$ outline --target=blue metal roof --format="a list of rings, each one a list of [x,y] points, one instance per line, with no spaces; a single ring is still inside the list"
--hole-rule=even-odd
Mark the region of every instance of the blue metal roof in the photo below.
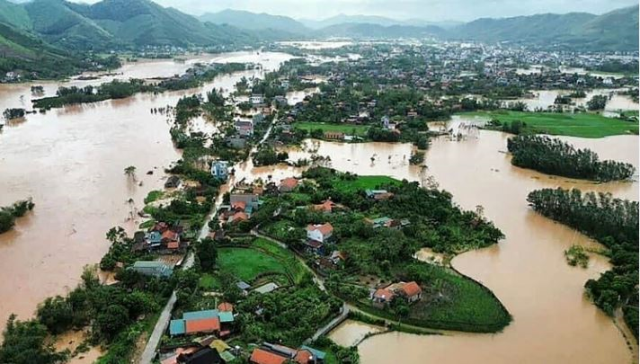
[[[323,360],[325,359],[326,353],[312,348],[305,345],[304,344],[301,348],[302,350],[306,350],[312,353],[314,357],[318,359]]]
[[[181,320],[171,320],[169,329],[171,337],[172,336],[181,335],[185,334],[186,330],[185,320],[179,319]]]
[[[234,317],[232,312],[220,312],[219,315],[220,322],[223,323],[233,322],[234,321]]]
[[[196,320],[203,319],[216,318],[220,315],[219,314],[218,310],[202,310],[204,311],[186,312],[183,315],[183,319],[186,320]]]

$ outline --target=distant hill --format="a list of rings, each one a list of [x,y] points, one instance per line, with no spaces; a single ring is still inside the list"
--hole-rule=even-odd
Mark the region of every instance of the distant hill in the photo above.
[[[285,33],[296,34],[304,34],[309,32],[309,29],[301,23],[291,18],[284,16],[272,15],[264,13],[253,13],[251,12],[227,9],[217,13],[206,13],[198,18],[202,21],[220,25],[227,24],[241,29],[254,30],[262,30],[269,29]]]
[[[400,25],[402,21],[380,16],[360,15],[350,15],[341,14],[322,20],[300,19],[299,21],[306,26],[313,29],[319,29],[346,24],[367,24],[383,26]]]
[[[442,37],[447,33],[444,29],[434,26],[425,26],[421,27],[415,26],[393,25],[387,26],[373,24],[359,23],[348,23],[344,24],[339,24],[323,28],[317,31],[317,34],[328,37],[348,37],[365,39],[380,38],[410,38],[433,37]]]
[[[449,37],[454,39],[473,40],[485,42],[510,42],[522,44],[529,44],[548,47],[586,49],[584,50],[638,50],[638,6],[629,8],[616,10],[599,16],[587,13],[545,14],[497,19],[489,18],[480,19],[461,25],[450,30]]]

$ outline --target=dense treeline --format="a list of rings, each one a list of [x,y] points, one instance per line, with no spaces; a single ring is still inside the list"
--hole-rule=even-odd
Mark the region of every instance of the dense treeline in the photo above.
[[[533,169],[545,173],[574,178],[579,178],[600,181],[626,180],[634,175],[635,169],[631,164],[607,160],[601,161],[596,153],[588,149],[577,149],[571,145],[558,139],[537,135],[519,135],[508,140],[508,151],[513,154],[512,164],[519,167]]]
[[[597,280],[591,279],[584,285],[596,305],[608,314],[613,315],[616,309],[622,308],[625,320],[637,339],[638,336],[638,254],[639,202],[618,199],[609,194],[592,192],[583,194],[580,190],[544,189],[531,192],[527,200],[535,211],[578,230],[600,242],[608,248],[613,269],[604,273]]]
[[[16,119],[24,117],[26,112],[25,109],[21,108],[8,108],[3,112],[3,116],[5,120],[9,120]]]
[[[16,218],[24,216],[27,212],[32,210],[35,205],[30,198],[26,200],[19,201],[10,206],[4,207],[0,207],[0,234],[8,231],[14,226]]]

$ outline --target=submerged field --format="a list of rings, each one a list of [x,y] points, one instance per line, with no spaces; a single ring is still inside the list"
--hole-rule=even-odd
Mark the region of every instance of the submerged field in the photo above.
[[[558,113],[502,111],[493,111],[491,112],[481,112],[465,113],[460,115],[475,116],[482,116],[497,120],[503,123],[508,122],[521,121],[526,125],[524,130],[533,133],[569,136],[589,138],[599,138],[616,135],[638,134],[638,123],[615,118],[605,117],[599,114],[591,113]]]

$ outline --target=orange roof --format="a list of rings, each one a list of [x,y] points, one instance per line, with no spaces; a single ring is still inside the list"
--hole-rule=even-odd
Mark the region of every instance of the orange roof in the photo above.
[[[404,294],[410,297],[415,296],[421,293],[422,291],[420,286],[414,281],[412,281],[404,284],[401,289]]]
[[[165,239],[172,240],[176,240],[178,239],[178,235],[177,233],[170,230],[167,230],[162,233],[162,238]]]
[[[310,359],[309,359],[312,355],[312,353],[306,350],[300,350],[296,355],[295,359],[294,359],[296,363],[303,364],[308,364],[310,361]]]
[[[375,291],[374,296],[375,298],[382,299],[384,298],[385,301],[390,301],[393,299],[394,295],[395,294],[391,291],[387,289],[379,289]]]
[[[176,241],[172,241],[167,244],[167,248],[170,249],[178,249],[180,245],[180,243]]]
[[[237,222],[244,221],[248,220],[248,216],[246,213],[242,212],[237,212],[239,213],[234,214],[232,218],[232,222]]]
[[[186,334],[197,333],[206,333],[210,332],[219,331],[220,327],[220,322],[218,318],[211,318],[195,320],[186,320]]]
[[[233,306],[231,303],[225,302],[223,302],[218,305],[218,310],[224,312],[232,312],[233,310]]]
[[[256,348],[252,353],[250,360],[252,363],[259,364],[282,364],[286,362],[287,358],[281,356],[259,348]]]
[[[238,201],[232,204],[232,208],[235,210],[236,209],[240,209],[238,210],[244,211],[246,207],[246,202],[242,201]]]
[[[291,178],[285,178],[285,179],[281,181],[281,186],[283,186],[291,188],[295,188],[298,184],[298,180],[290,177]]]
[[[330,223],[326,223],[322,225],[317,227],[317,228],[323,235],[327,235],[333,232],[333,227]]]
[[[318,211],[331,212],[332,212],[332,208],[334,204],[331,200],[327,200],[321,204],[317,205],[314,205],[314,209]]]

